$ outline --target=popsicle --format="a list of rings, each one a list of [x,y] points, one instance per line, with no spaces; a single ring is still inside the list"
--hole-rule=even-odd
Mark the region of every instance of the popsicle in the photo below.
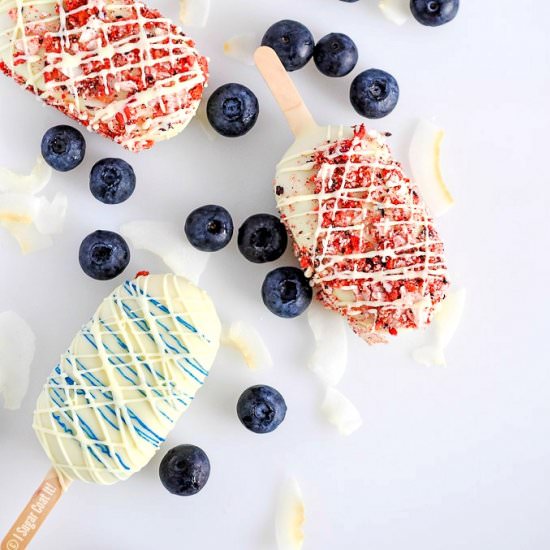
[[[315,121],[274,51],[261,46],[255,53],[255,61],[280,106],[295,137],[295,142],[284,155],[277,167],[274,189],[280,215],[294,241],[295,252],[305,273],[317,291],[316,296],[325,306],[344,316],[354,331],[368,343],[386,342],[388,337],[406,329],[419,328],[429,323],[436,307],[444,298],[448,283],[443,244],[416,186],[404,175],[401,165],[393,159],[384,135],[361,124],[355,127],[333,126],[320,127]]]
[[[104,484],[111,484],[128,478],[146,465],[166,438],[180,416],[189,406],[206,379],[219,347],[221,327],[214,305],[206,293],[182,277],[168,274],[142,276],[124,283],[104,300],[92,318],[78,333],[49,377],[36,405],[33,427],[53,467],[27,507],[3,542],[4,549],[13,538],[22,549],[29,543],[35,531],[30,532],[23,538],[17,528],[23,525],[38,499],[47,500],[37,518],[41,523],[55,502],[74,480]]]
[[[138,151],[152,147],[156,142],[170,138],[182,131],[193,117],[199,105],[208,75],[208,61],[197,52],[194,41],[156,10],[147,8],[143,3],[132,0],[0,0],[0,70],[45,102],[94,131],[115,141],[131,151]]]

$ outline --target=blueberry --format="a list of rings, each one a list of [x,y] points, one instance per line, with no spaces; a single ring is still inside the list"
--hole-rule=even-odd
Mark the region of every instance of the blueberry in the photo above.
[[[244,135],[252,129],[256,122],[259,114],[259,104],[256,96],[250,89],[243,85],[236,83],[229,83],[222,86],[215,90],[208,100],[207,107],[207,118],[214,129],[224,137],[239,137]]]
[[[196,248],[202,251],[211,252],[217,251],[225,247],[230,241],[232,237],[234,228],[231,216],[227,210],[220,206],[214,205],[207,205],[196,209],[189,214],[185,224],[185,232],[190,243]]]
[[[125,240],[118,234],[110,231],[98,230],[89,235],[82,241],[79,252],[79,262],[84,272],[91,277],[98,280],[110,280],[122,273],[127,266],[130,260],[130,250]]]
[[[341,77],[350,73],[356,66],[358,59],[358,50],[353,40],[346,35],[341,33],[331,33],[322,38],[315,46],[314,55],[314,62],[320,72],[325,75],[331,77]]]
[[[190,496],[194,495],[203,489],[209,479],[211,468],[208,457],[202,449],[193,445],[179,445],[168,451],[162,460],[159,469],[159,476],[163,485],[170,493],[180,496]]]
[[[272,387],[264,385],[257,385],[249,388],[243,392],[238,401],[237,406],[237,414],[242,424],[251,431],[258,434],[263,434],[272,432],[282,423],[286,415],[287,407],[284,399],[280,393]]]
[[[118,204],[124,202],[131,196],[134,191],[136,183],[136,179],[134,171],[130,165],[122,159],[110,158],[106,158],[97,162],[93,167],[90,174],[90,189],[95,198],[106,204]]]
[[[266,32],[261,42],[262,46],[267,46],[275,50],[279,58],[287,71],[291,72],[303,68],[309,61],[313,55],[315,43],[312,35],[308,28],[296,21],[292,20],[281,20],[270,27]]]
[[[356,76],[351,85],[350,94],[350,100],[354,108],[359,114],[368,118],[375,119],[381,118],[393,111],[397,104],[399,97],[399,87],[395,78],[390,74],[384,71],[376,69],[369,69]]]
[[[84,159],[86,148],[86,142],[81,132],[74,128],[65,125],[61,125],[50,128],[44,135],[41,144],[41,152],[43,157],[47,164],[57,171],[66,172],[76,168]]]
[[[285,227],[281,222],[278,217],[268,214],[259,214],[249,217],[240,228],[238,234],[238,248],[245,258],[254,263],[262,263],[274,261],[280,257],[286,250],[288,239]]]
[[[459,0],[410,0],[410,6],[411,12],[417,21],[424,25],[433,27],[442,25],[448,23],[456,17],[459,7]]]
[[[263,301],[267,308],[274,314],[284,318],[291,318],[296,317],[303,313],[311,303],[312,297],[312,289],[308,281],[301,270],[293,267],[282,267],[274,270],[267,274],[262,287],[262,295]]]

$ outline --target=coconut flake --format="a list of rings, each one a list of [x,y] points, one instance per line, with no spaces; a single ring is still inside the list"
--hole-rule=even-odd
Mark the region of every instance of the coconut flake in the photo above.
[[[432,322],[433,326],[433,344],[422,347],[413,352],[413,358],[417,363],[428,366],[446,366],[445,350],[452,339],[460,323],[464,309],[466,297],[466,290],[462,289],[454,292],[448,293],[435,314]]]
[[[68,199],[65,195],[58,193],[50,203],[45,197],[20,193],[2,193],[0,197],[0,224],[11,233],[20,245],[22,252],[26,253],[42,249],[52,244],[52,240],[44,237],[61,232],[66,215]]]
[[[53,245],[53,240],[50,235],[45,235],[39,232],[34,225],[30,224],[15,223],[9,222],[5,222],[1,224],[16,240],[20,247],[22,253],[27,254],[39,251],[49,247]]]
[[[223,46],[224,54],[229,57],[247,65],[255,66],[254,53],[260,44],[261,38],[258,33],[246,33],[238,35],[232,37],[225,42]]]
[[[4,398],[4,408],[12,410],[19,409],[28,389],[29,377],[29,370],[35,354],[35,335],[29,325],[16,313],[12,311],[0,312],[0,392]]]
[[[329,422],[335,426],[342,435],[348,436],[360,428],[363,423],[359,410],[354,406],[352,402],[339,391],[332,387],[328,387],[326,393],[324,401],[322,405],[322,410]]]
[[[68,204],[68,200],[67,196],[61,193],[57,193],[51,202],[41,196],[35,218],[36,229],[42,234],[47,235],[57,234],[61,233],[66,215]]]
[[[417,185],[430,213],[436,217],[442,215],[453,206],[454,200],[443,179],[441,165],[441,146],[444,136],[444,131],[428,120],[420,120],[415,130],[409,149],[409,159],[415,184]]]
[[[347,325],[343,317],[328,310],[316,302],[308,308],[308,321],[314,336],[316,344],[315,350],[309,360],[308,367],[328,386],[335,386],[340,382],[346,370],[348,355]]]
[[[400,27],[409,20],[411,16],[410,5],[410,0],[381,0],[379,3],[379,7],[385,17]]]
[[[210,0],[180,0],[180,19],[183,24],[187,26],[203,28],[206,26],[210,11]]]
[[[44,160],[40,155],[30,174],[24,175],[16,173],[4,167],[0,167],[0,193],[22,193],[35,194],[41,191],[50,181],[52,174],[52,169]]]
[[[7,222],[29,224],[33,223],[33,221],[39,208],[40,199],[32,195],[11,193],[0,194],[0,223]]]
[[[6,168],[0,167],[0,226],[8,230],[17,241],[23,253],[29,253],[49,247],[53,242],[49,235],[61,233],[66,215],[68,200],[65,195],[58,193],[52,201],[37,195],[49,183],[52,173],[51,167],[40,157],[29,175],[20,175]]]
[[[173,273],[183,276],[195,284],[197,284],[206,267],[211,254],[199,251],[190,245],[184,237],[183,231],[175,224],[168,222],[144,220],[125,223],[120,229],[121,234],[130,241],[135,249],[140,249],[149,251],[160,257]]]
[[[262,368],[268,368],[273,366],[273,359],[263,339],[260,334],[255,328],[240,321],[236,321],[225,327],[222,333],[222,343],[228,346],[235,348],[243,357],[249,368],[254,370]]]
[[[280,493],[277,506],[275,521],[275,530],[278,550],[301,550],[304,542],[305,507],[302,492],[296,479],[291,478],[284,483]]]

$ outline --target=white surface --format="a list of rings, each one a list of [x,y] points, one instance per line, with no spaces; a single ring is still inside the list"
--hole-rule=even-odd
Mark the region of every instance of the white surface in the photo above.
[[[224,82],[239,81],[257,91],[262,111],[256,128],[245,138],[209,140],[196,123],[181,136],[136,157],[90,134],[86,162],[73,173],[55,175],[46,193],[66,192],[70,199],[67,228],[50,249],[24,258],[6,232],[0,232],[0,311],[13,309],[25,317],[37,333],[37,354],[29,393],[20,412],[0,411],[0,534],[7,530],[49,467],[30,426],[34,402],[47,375],[82,323],[92,314],[99,300],[120,281],[96,282],[83,276],[76,259],[81,238],[97,228],[116,229],[122,222],[155,217],[182,224],[193,207],[214,201],[230,209],[238,226],[251,213],[275,210],[270,185],[275,163],[292,140],[282,118],[256,70],[224,57],[222,43],[235,34],[266,29],[272,22],[288,16],[305,22],[318,38],[331,31],[348,32],[360,45],[360,68],[377,67],[393,72],[401,85],[401,100],[396,112],[373,127],[392,131],[395,155],[406,161],[408,143],[418,116],[433,117],[447,132],[444,144],[445,174],[458,205],[438,224],[445,240],[454,281],[468,289],[469,298],[463,322],[448,350],[448,368],[423,368],[411,362],[412,339],[372,349],[350,336],[350,365],[340,388],[359,407],[366,424],[350,438],[342,438],[321,416],[322,388],[305,366],[314,342],[305,317],[290,321],[272,317],[259,300],[261,280],[270,267],[247,263],[237,252],[235,243],[213,257],[202,280],[225,320],[253,321],[269,343],[276,364],[271,370],[252,373],[232,351],[221,354],[205,389],[172,434],[162,452],[183,441],[198,444],[208,452],[214,469],[207,489],[192,499],[169,496],[156,478],[161,454],[143,471],[125,483],[108,487],[74,484],[36,538],[34,548],[78,550],[177,548],[240,550],[266,550],[274,547],[274,513],[278,486],[289,475],[295,475],[302,486],[307,509],[306,548],[380,550],[544,550],[550,546],[548,477],[550,473],[550,373],[546,343],[548,326],[548,208],[550,189],[547,175],[550,72],[547,26],[550,4],[543,1],[463,0],[458,20],[442,29],[427,29],[410,22],[400,28],[385,20],[371,0],[348,4],[334,0],[214,0],[208,28],[194,33],[203,51],[212,57],[211,91]],[[24,172],[32,168],[44,130],[66,120],[2,77],[0,81],[0,164]],[[233,411],[241,390],[254,383],[270,383],[282,391],[290,408],[285,424],[271,436],[261,437],[245,432]],[[324,78],[311,64],[294,78],[320,123],[358,121],[346,98],[352,76],[337,81]],[[139,178],[136,193],[126,204],[108,207],[94,200],[87,188],[88,169],[102,156],[120,156],[131,161]],[[159,261],[145,252],[136,252],[126,274],[163,268]],[[176,18],[178,3],[161,0],[155,3]],[[279,265],[293,261],[289,253]]]

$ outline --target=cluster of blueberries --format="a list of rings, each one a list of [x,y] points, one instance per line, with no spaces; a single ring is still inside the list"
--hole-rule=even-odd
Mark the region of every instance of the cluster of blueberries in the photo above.
[[[323,37],[316,44],[312,34],[306,26],[294,20],[281,20],[270,27],[263,36],[261,45],[271,47],[276,53],[287,71],[291,72],[302,68],[312,59],[320,72],[326,76],[335,78],[346,76],[354,70],[358,61],[358,50],[353,40],[343,33],[331,33]],[[236,83],[230,83],[221,86],[212,93],[207,104],[207,117],[211,125],[217,132],[226,137],[239,137],[250,131],[256,123],[259,113],[259,103],[255,94],[246,86]],[[391,113],[395,108],[399,99],[399,87],[395,77],[383,70],[371,68],[358,74],[352,82],[349,95],[351,104],[359,115],[372,119],[379,119]],[[426,26],[439,26],[454,20],[459,8],[459,0],[411,0],[410,7],[412,14],[418,22]],[[340,0],[346,2],[355,2],[359,0]]]
[[[90,174],[90,189],[94,197],[105,204],[118,204],[127,200],[134,193],[136,182],[135,173],[130,165],[122,159],[112,158],[106,158],[97,162],[93,167]],[[44,160],[55,170],[65,172],[72,170],[81,164],[84,158],[86,150],[86,142],[81,132],[70,126],[61,125],[49,129],[42,138],[41,149]]]
[[[295,71],[304,67],[312,58],[320,72],[329,77],[343,77],[352,72],[358,61],[358,50],[353,40],[343,33],[331,33],[325,36],[316,44],[313,36],[309,29],[301,23],[293,20],[281,20],[270,27],[263,37],[261,44],[273,48],[287,71]],[[259,104],[256,95],[246,86],[236,83],[230,83],[221,86],[214,91],[208,100],[207,107],[207,117],[211,125],[217,132],[226,137],[239,137],[250,131],[256,123],[259,113]],[[383,117],[393,111],[399,99],[399,87],[395,78],[387,72],[377,69],[369,69],[356,76],[350,88],[350,101],[357,112],[363,116],[374,119]]]
[[[130,249],[124,238],[116,232],[97,229],[82,241],[79,252],[79,261],[84,273],[97,280],[109,280],[121,274],[130,263]],[[262,297],[265,304],[272,313],[284,318],[296,317],[305,311],[312,299],[312,289],[301,270],[294,267],[280,267],[268,273],[262,286]],[[287,248],[288,240],[285,228],[278,218],[269,214],[256,214],[245,220],[238,232],[238,247],[245,258],[254,263],[271,262],[281,257]],[[192,246],[204,252],[215,252],[227,246],[233,237],[234,225],[230,214],[225,208],[215,205],[205,205],[191,212],[185,223],[185,233]],[[136,177],[133,168],[122,159],[106,158],[96,163],[90,172],[90,189],[97,199],[107,204],[118,204],[128,199],[135,189]],[[54,169],[64,172],[74,169],[83,161],[86,149],[84,137],[78,130],[69,126],[57,126],[48,130],[42,139],[41,150],[45,161]]]
[[[308,280],[300,269],[293,267],[279,267],[266,274],[262,287],[262,297],[265,305],[274,314],[284,318],[295,318],[306,310],[312,299],[312,290]],[[288,240],[285,227],[275,215],[261,213],[248,217],[238,230],[238,247],[243,256],[251,262],[260,264],[274,261],[281,257],[287,248]],[[197,249],[208,252],[214,252],[227,246],[232,239],[234,228],[231,216],[225,208],[215,205],[207,205],[192,211],[185,222],[185,232],[190,243]]]
[[[282,20],[269,27],[262,40],[262,45],[270,47],[275,51],[287,71],[295,71],[304,67],[312,58],[318,70],[327,77],[337,78],[346,76],[355,69],[359,56],[357,47],[350,37],[342,33],[331,33],[323,37],[316,44],[313,35],[307,27],[297,21],[289,20]],[[395,78],[390,74],[379,69],[368,69],[357,75],[352,82],[349,95],[351,104],[360,115],[373,119],[383,118],[395,109],[399,98],[399,87]]]
[[[206,484],[210,475],[211,466],[207,455],[201,448],[194,445],[184,444],[175,447],[166,453],[161,462],[159,469],[159,474],[162,484],[170,493],[180,496],[190,496],[199,492]],[[273,432],[284,421],[287,410],[287,406],[283,397],[276,389],[265,385],[257,385],[249,388],[242,393],[237,404],[237,415],[243,425],[252,432],[258,434],[265,434]]]
[[[130,251],[128,245],[122,236],[114,232],[99,230],[87,236],[81,244],[79,252],[79,262],[84,272],[91,277],[100,280],[109,280],[123,272],[130,260]],[[90,173],[89,186],[94,197],[103,203],[112,205],[124,202],[133,194],[136,184],[136,177],[133,169],[126,161],[116,158],[105,158],[95,164]],[[74,169],[83,162],[86,151],[86,143],[81,131],[69,126],[61,125],[49,129],[43,136],[41,144],[41,152],[45,162],[57,171],[66,172]]]

